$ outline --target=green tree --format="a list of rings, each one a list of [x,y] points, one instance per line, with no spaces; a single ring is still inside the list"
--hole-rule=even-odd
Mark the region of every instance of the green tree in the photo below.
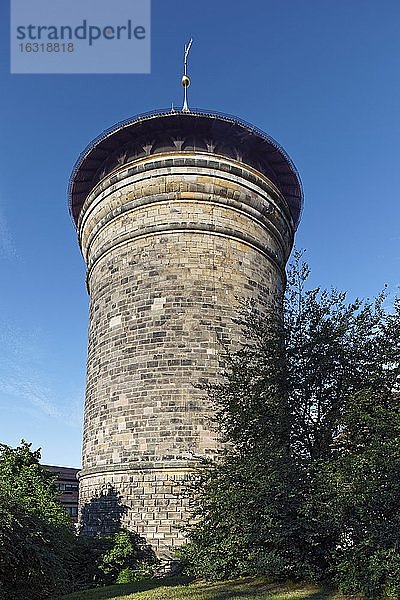
[[[58,500],[58,493],[54,483],[55,478],[39,464],[40,451],[31,451],[31,445],[23,441],[21,445],[14,449],[2,444],[0,448],[0,581],[3,593],[7,600],[29,600],[44,599],[71,589],[71,576],[73,557],[73,546],[75,539],[72,523]]]
[[[320,488],[330,499],[329,505],[330,519],[340,534],[333,556],[336,579],[342,589],[347,592],[363,592],[366,597],[372,600],[388,596],[399,597],[400,589],[400,398],[397,393],[366,389],[354,395],[343,415],[341,435],[337,441],[338,447],[332,459],[321,464],[319,476],[322,484]]]
[[[388,346],[395,338],[384,325],[388,317],[382,307],[385,297],[382,292],[374,302],[356,300],[351,303],[346,303],[346,294],[335,290],[305,289],[310,268],[301,260],[301,254],[297,252],[288,272],[288,284],[284,304],[284,332],[286,359],[286,374],[289,399],[293,416],[292,441],[298,454],[311,460],[330,457],[335,444],[335,440],[340,430],[342,414],[352,395],[363,389],[392,385],[393,378],[384,367],[384,363],[389,359],[390,350]]]
[[[375,599],[400,591],[400,538],[398,517],[400,464],[399,460],[400,406],[399,386],[400,364],[400,305],[397,299],[390,311],[384,310],[384,292],[375,300],[347,304],[345,294],[315,290],[304,290],[308,271],[297,256],[297,261],[289,274],[290,285],[285,304],[288,392],[293,414],[292,448],[308,472],[309,488],[301,513],[314,560],[324,574],[336,580],[343,590],[364,593],[367,598]]]
[[[292,417],[285,374],[286,369],[282,319],[273,310],[262,324],[254,312],[242,323],[248,343],[239,351],[225,355],[225,368],[222,383],[210,386],[208,391],[216,408],[216,421],[219,425],[221,436],[227,445],[222,457],[216,461],[206,461],[190,489],[193,505],[193,522],[186,528],[191,542],[180,551],[180,557],[195,575],[219,578],[260,573],[282,578],[297,576],[304,565],[301,524],[298,518],[305,482],[302,467],[295,459],[291,450]]]
[[[197,574],[218,577],[255,572],[279,577],[300,576],[336,579],[344,589],[363,592],[371,598],[395,589],[399,560],[399,532],[395,507],[398,503],[399,464],[397,457],[399,419],[397,394],[400,363],[400,307],[397,301],[391,314],[383,309],[384,293],[373,301],[347,303],[345,293],[306,288],[308,269],[298,252],[288,274],[288,287],[284,302],[283,321],[271,314],[262,319],[254,313],[243,323],[247,344],[238,352],[225,356],[225,370],[222,383],[208,389],[217,411],[217,422],[227,447],[222,457],[201,470],[192,490],[194,521],[188,528],[190,543],[180,554]]]

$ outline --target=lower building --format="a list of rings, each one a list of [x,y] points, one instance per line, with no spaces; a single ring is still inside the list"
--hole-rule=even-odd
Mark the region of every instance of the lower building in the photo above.
[[[77,474],[80,470],[76,468],[50,465],[42,465],[43,467],[57,476],[56,485],[60,492],[60,501],[63,506],[74,522],[77,522],[78,518],[78,500],[79,484],[77,478]]]

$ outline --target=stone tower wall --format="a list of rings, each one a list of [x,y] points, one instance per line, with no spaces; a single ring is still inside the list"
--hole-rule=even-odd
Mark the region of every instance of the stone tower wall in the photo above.
[[[87,533],[112,530],[113,520],[104,516],[120,511],[119,522],[141,533],[162,555],[184,538],[177,528],[187,513],[186,501],[180,484],[188,475],[197,456],[213,454],[219,445],[210,420],[212,411],[204,392],[194,386],[216,379],[218,372],[219,339],[235,343],[240,342],[240,331],[232,319],[237,317],[241,301],[251,297],[261,311],[282,295],[285,281],[284,268],[292,244],[293,228],[285,201],[275,186],[257,171],[232,159],[201,152],[170,152],[139,159],[114,170],[91,191],[80,214],[78,228],[81,246],[87,265],[87,284],[90,296],[90,314],[83,454],[83,468],[80,481],[80,500],[82,511],[94,506],[84,525]]]

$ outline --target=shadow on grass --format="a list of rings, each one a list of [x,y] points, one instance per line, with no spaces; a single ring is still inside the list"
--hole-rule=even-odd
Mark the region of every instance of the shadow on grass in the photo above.
[[[325,588],[321,590],[313,591],[309,588],[289,584],[285,585],[268,584],[264,581],[256,581],[236,580],[236,581],[213,583],[208,582],[196,583],[187,595],[194,600],[229,600],[243,598],[275,598],[291,600],[333,600],[337,597],[332,589]],[[176,577],[155,579],[129,584],[123,584],[77,592],[64,597],[63,600],[101,600],[116,599],[131,594],[153,590],[162,587],[184,586],[195,582],[190,577]],[[213,587],[218,588],[213,591]]]
[[[323,591],[316,592],[306,596],[301,599],[303,600],[327,600],[334,599],[336,595],[336,593],[331,590],[321,590]]]
[[[266,598],[266,591],[246,590],[237,591],[233,590],[228,592],[219,592],[214,596],[207,596],[207,600],[227,600],[241,598],[255,598],[259,597]],[[296,594],[296,590],[293,590],[293,598],[288,591],[284,593],[288,600],[296,599],[301,600],[333,600],[337,596],[332,592],[317,592],[299,596]],[[277,594],[271,594],[271,600],[273,600],[276,596],[282,599],[282,592],[277,592]]]
[[[235,582],[230,582],[230,589],[219,589],[214,596],[213,594],[207,594],[207,600],[227,600],[239,598],[271,598],[271,600],[275,598],[282,598],[304,600],[333,600],[337,597],[332,589],[325,588],[321,590],[312,591],[306,588],[303,589],[303,596],[301,587],[289,585],[278,586],[275,584],[268,584],[265,582],[257,582],[251,583],[244,589],[235,589],[234,585],[240,585],[240,581]],[[207,591],[207,586],[205,586],[203,591]]]
[[[152,590],[161,587],[175,586],[182,585],[186,585],[192,581],[192,578],[181,576],[183,577],[173,577],[147,580],[128,584],[121,584],[109,586],[102,588],[95,588],[74,593],[64,596],[62,600],[104,600],[121,597],[130,594]]]
[[[336,592],[330,589],[331,590],[325,589],[327,590],[322,590],[314,592],[311,592],[305,596],[301,596],[301,600],[334,600],[335,597],[336,599]]]

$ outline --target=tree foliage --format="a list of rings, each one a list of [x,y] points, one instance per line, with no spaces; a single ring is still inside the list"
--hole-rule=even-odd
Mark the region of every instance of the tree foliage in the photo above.
[[[158,563],[154,553],[150,545],[146,545],[145,540],[136,533],[123,529],[111,538],[109,547],[106,553],[103,554],[99,567],[101,582],[107,584],[122,582],[129,582],[139,580],[152,574],[154,565]]]
[[[23,441],[16,449],[0,444],[0,600],[42,600],[60,597],[70,591],[114,583],[119,580],[130,581],[149,575],[156,560],[154,553],[137,534],[122,529],[114,535],[91,538],[76,535],[72,522],[59,501],[59,493],[55,485],[55,476],[40,465],[40,450],[32,451],[31,445]]]
[[[157,559],[150,545],[146,543],[145,539],[133,532],[123,529],[112,535],[91,537],[78,536],[75,545],[76,564],[75,569],[78,589],[136,581],[147,577],[151,577],[158,563]]]
[[[282,578],[292,577],[331,578],[345,590],[363,592],[367,597],[377,599],[385,593],[398,593],[400,577],[399,527],[400,483],[399,439],[400,429],[400,304],[397,300],[391,312],[384,311],[384,293],[375,300],[347,302],[345,293],[307,288],[308,268],[298,252],[290,269],[282,319],[277,306],[261,318],[253,311],[242,323],[247,342],[238,352],[226,354],[223,382],[207,389],[216,407],[218,426],[226,446],[223,456],[201,468],[191,490],[194,518],[187,530],[190,542],[180,553],[195,573],[215,578],[256,573]]]
[[[54,483],[55,478],[39,464],[40,452],[31,450],[31,445],[23,441],[20,446],[15,449],[0,444],[0,580],[2,592],[7,600],[38,600],[71,590],[70,566],[73,554],[74,535],[72,525],[68,516],[58,500],[58,493]]]

